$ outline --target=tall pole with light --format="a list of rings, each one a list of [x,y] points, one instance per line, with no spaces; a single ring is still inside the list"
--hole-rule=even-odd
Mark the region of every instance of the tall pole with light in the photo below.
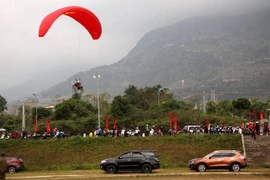
[[[25,128],[25,106],[23,102],[22,109],[22,130],[26,129]]]
[[[98,79],[101,78],[100,74],[97,74],[92,77],[95,79],[96,79],[97,85],[97,98],[98,112],[98,125],[100,128],[100,109],[99,94],[99,86]]]
[[[160,104],[160,92],[162,88],[160,86],[158,89],[158,107]]]
[[[37,94],[33,94],[34,98],[35,96],[36,104],[36,108],[35,106],[36,114],[35,119],[37,123],[38,114],[37,116],[37,107],[38,99],[36,95]]]

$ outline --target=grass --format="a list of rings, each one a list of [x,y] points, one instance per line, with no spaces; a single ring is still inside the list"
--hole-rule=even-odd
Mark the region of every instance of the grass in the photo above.
[[[71,170],[80,170],[99,169],[99,164],[101,160],[106,158],[115,157],[125,151],[135,149],[151,149],[156,151],[160,158],[161,168],[170,168],[187,167],[189,160],[196,157],[201,157],[217,149],[231,149],[242,150],[241,138],[240,135],[182,135],[178,136],[146,137],[119,137],[115,138],[111,137],[91,137],[93,138],[72,137],[64,139],[33,140],[21,139],[0,140],[0,151],[6,152],[6,156],[17,156],[22,158],[25,163],[26,171]]]

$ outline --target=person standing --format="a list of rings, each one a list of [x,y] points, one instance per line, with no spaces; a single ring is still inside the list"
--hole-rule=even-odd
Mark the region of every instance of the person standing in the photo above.
[[[252,127],[251,130],[251,136],[255,141],[256,139],[256,132],[255,127]]]
[[[1,153],[0,162],[0,180],[5,180],[6,178],[6,166],[7,162],[5,158],[5,153],[3,152]]]
[[[150,125],[146,124],[146,136],[149,136],[149,126]]]
[[[163,126],[161,126],[160,129],[160,135],[163,136]]]

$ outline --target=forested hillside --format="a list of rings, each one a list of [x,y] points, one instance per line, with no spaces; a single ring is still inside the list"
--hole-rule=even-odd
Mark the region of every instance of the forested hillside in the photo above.
[[[238,16],[201,17],[197,17],[178,22],[170,26],[154,30],[148,33],[138,41],[137,45],[130,51],[128,55],[116,63],[111,65],[98,67],[75,75],[83,80],[86,94],[96,92],[96,83],[92,76],[96,73],[100,73],[102,77],[99,82],[100,90],[108,93],[114,96],[122,93],[127,86],[131,84],[140,87],[152,86],[159,84],[163,87],[169,88],[180,99],[195,96],[202,93],[204,90],[209,94],[211,89],[215,89],[218,99],[230,98],[234,98],[242,96],[249,97],[264,97],[268,96],[270,68],[270,23],[268,19],[270,18],[270,11],[264,11],[251,14],[246,14]],[[70,81],[75,77],[70,77],[69,79],[41,93],[43,97],[48,97],[58,94],[65,96],[71,95]]]

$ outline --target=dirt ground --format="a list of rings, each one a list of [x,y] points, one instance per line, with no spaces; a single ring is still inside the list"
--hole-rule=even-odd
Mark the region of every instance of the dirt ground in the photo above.
[[[240,180],[269,180],[270,174],[269,169],[263,168],[261,169],[244,169],[240,172],[236,173],[224,170],[213,170],[202,173],[186,170],[188,169],[167,169],[157,170],[150,174],[144,174],[136,172],[132,173],[127,173],[107,174],[100,170],[92,170],[70,171],[52,171],[30,172],[21,172],[13,174],[7,174],[7,180],[17,179],[28,180],[73,180],[99,179],[108,180],[123,180],[127,179],[132,180],[132,179],[141,180],[198,180],[196,179],[205,180],[231,180],[235,179]]]

